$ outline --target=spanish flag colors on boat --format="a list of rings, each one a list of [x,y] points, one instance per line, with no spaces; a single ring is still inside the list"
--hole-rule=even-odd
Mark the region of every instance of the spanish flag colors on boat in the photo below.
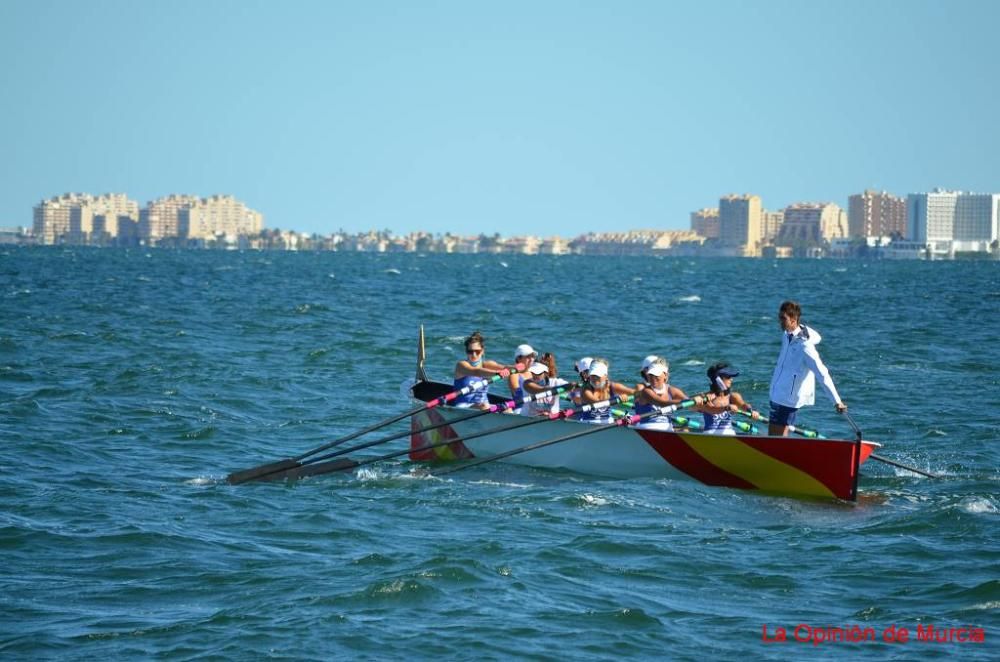
[[[653,477],[694,480],[707,485],[754,490],[796,496],[856,500],[858,468],[880,444],[867,441],[839,439],[809,439],[741,435],[723,436],[607,425],[600,432],[507,457],[502,461],[526,466],[568,470],[591,475],[624,478]],[[469,410],[446,408],[424,410],[412,418],[410,460],[426,462],[455,461],[506,453],[549,437],[570,435],[590,425],[570,420],[553,420],[542,426],[523,427],[524,417],[496,413],[465,420]],[[419,380],[410,390],[416,399],[424,402],[453,387],[440,383]],[[419,431],[435,424],[444,424],[431,431]]]

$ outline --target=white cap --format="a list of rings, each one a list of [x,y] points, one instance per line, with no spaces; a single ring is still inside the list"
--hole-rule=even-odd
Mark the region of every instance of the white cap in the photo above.
[[[646,370],[647,376],[663,375],[667,373],[666,367],[661,363],[652,363]]]
[[[594,360],[590,357],[584,357],[576,362],[576,368],[578,372],[584,372],[590,370],[591,365]]]
[[[652,365],[661,361],[661,357],[654,355],[649,355],[644,358],[642,362],[642,366],[641,370],[646,370]]]
[[[600,361],[593,361],[590,365],[590,376],[606,377],[608,374],[608,366],[604,363]]]
[[[533,374],[537,374],[548,373],[548,368],[546,364],[542,362],[534,362],[529,368],[529,372]]]
[[[522,344],[517,347],[515,351],[515,359],[519,357],[525,357],[530,356],[536,354],[536,353],[530,345],[526,344]]]

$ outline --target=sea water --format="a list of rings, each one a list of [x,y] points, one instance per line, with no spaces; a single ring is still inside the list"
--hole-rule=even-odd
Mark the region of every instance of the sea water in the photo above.
[[[0,251],[0,652],[3,659],[190,658],[521,658],[542,659],[843,657],[995,659],[1000,649],[1000,471],[1000,349],[1000,262],[785,261],[632,257],[236,252],[7,247]],[[611,480],[493,463],[437,479],[402,458],[353,472],[288,483],[228,485],[227,473],[293,455],[412,408],[398,387],[414,374],[418,328],[425,325],[428,374],[448,381],[466,335],[478,328],[486,337],[487,356],[507,363],[521,342],[554,353],[565,376],[580,355],[607,357],[613,380],[635,383],[642,357],[653,352],[671,360],[671,382],[690,393],[706,387],[706,366],[724,359],[743,371],[734,388],[765,411],[769,377],[781,343],[776,308],[787,297],[802,302],[805,321],[823,335],[820,351],[865,438],[883,442],[882,455],[939,475],[935,480],[870,460],[863,468],[858,503],[798,500],[669,480]],[[798,421],[832,436],[852,436],[822,392]],[[929,625],[951,632],[948,642],[918,640]],[[847,642],[834,634],[856,626],[876,638]],[[406,439],[351,455],[359,459],[405,447]],[[986,635],[983,643],[959,640],[976,628]]]

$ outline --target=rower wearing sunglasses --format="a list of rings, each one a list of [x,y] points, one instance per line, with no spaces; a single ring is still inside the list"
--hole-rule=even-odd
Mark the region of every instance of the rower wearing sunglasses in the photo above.
[[[503,365],[484,357],[485,345],[484,339],[479,331],[474,331],[464,342],[466,354],[466,358],[459,360],[456,364],[454,374],[454,386],[456,390],[475,384],[481,384],[477,389],[454,400],[451,404],[457,407],[485,409],[489,407],[486,383],[488,379],[498,375],[503,379],[510,378],[510,369]]]

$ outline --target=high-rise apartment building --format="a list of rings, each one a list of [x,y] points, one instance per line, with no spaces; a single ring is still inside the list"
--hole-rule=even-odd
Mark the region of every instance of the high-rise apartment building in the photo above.
[[[979,251],[988,250],[990,244],[1000,238],[1000,194],[982,194],[936,189],[929,193],[908,194],[906,202],[909,237],[913,241],[935,244],[935,248],[953,251]]]
[[[884,191],[880,192],[867,190],[862,193],[849,196],[848,228],[850,237],[876,237],[893,235],[906,236],[906,223],[907,219],[906,202],[903,198],[892,195]]]
[[[691,225],[691,229],[700,236],[709,239],[720,238],[719,208],[704,208],[690,214]]]
[[[779,233],[784,220],[784,211],[781,210],[775,211],[762,210],[761,236],[762,244],[773,244]]]
[[[129,226],[136,224],[139,214],[138,203],[129,199],[126,194],[104,194],[96,196],[83,193],[67,193],[41,202],[33,209],[33,224],[35,234],[43,244],[69,243],[74,244],[107,244],[119,239],[120,227],[125,226],[125,235],[129,236]]]
[[[119,239],[119,228],[136,224],[139,217],[139,206],[137,202],[129,199],[126,194],[105,194],[92,197],[72,209],[70,221],[69,243],[82,244],[107,244]],[[130,234],[126,229],[126,235]]]
[[[198,196],[172,194],[149,202],[146,207],[141,210],[138,228],[139,239],[148,244],[152,245],[163,239],[180,238],[180,213],[198,202]]]
[[[738,254],[749,257],[759,255],[759,242],[761,235],[762,209],[760,196],[750,194],[736,195],[730,194],[719,199],[719,211],[720,243],[724,246],[737,249]]]
[[[217,195],[207,198],[203,198],[178,212],[180,237],[198,240],[209,240],[221,235],[233,237],[258,234],[263,226],[263,217],[260,213],[250,209],[243,203],[230,196]]]
[[[818,246],[833,239],[847,237],[847,221],[845,211],[834,203],[795,203],[784,209],[784,220],[775,241],[776,245],[797,247]]]
[[[67,193],[41,202],[33,208],[33,231],[39,242],[43,244],[50,245],[64,241],[70,230],[70,220],[71,210],[89,196],[82,193]]]

